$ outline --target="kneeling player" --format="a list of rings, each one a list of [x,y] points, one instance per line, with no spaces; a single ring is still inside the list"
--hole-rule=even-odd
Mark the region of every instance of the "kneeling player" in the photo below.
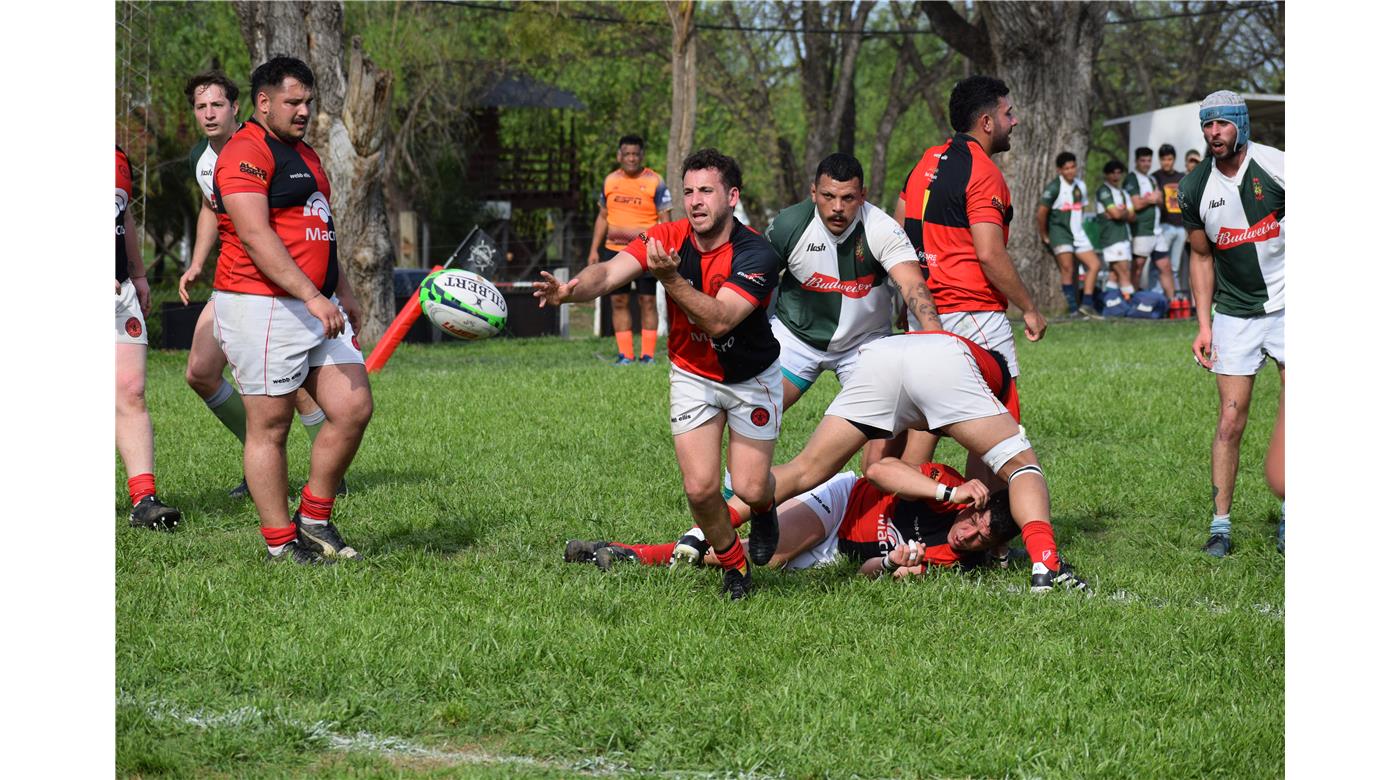
[[[853,472],[842,472],[812,490],[786,501],[779,509],[780,545],[770,565],[793,571],[836,563],[839,555],[860,565],[862,574],[874,578],[887,571],[897,577],[924,573],[930,566],[971,568],[987,561],[987,551],[1010,540],[1019,532],[1011,516],[1005,491],[988,496],[984,485],[975,480],[967,481],[948,465],[927,463],[918,470],[892,457],[870,468],[871,476],[860,478]],[[571,540],[566,547],[565,561],[594,563],[606,570],[616,561],[637,561],[645,565],[688,562],[718,565],[697,526],[675,543],[656,545],[631,545],[615,542]],[[950,485],[946,499],[907,499],[881,487],[881,480],[902,469],[913,471],[933,489],[935,484]],[[736,527],[747,520],[747,508],[739,502],[731,502],[731,521]]]
[[[1059,561],[1051,525],[1048,487],[1037,459],[1015,416],[1018,411],[1015,383],[999,356],[956,334],[936,331],[891,336],[864,346],[853,378],[837,395],[805,448],[791,461],[774,468],[776,498],[784,500],[816,486],[833,475],[871,438],[888,438],[906,429],[925,430],[953,438],[1007,484],[1012,516],[1020,528],[1032,563],[1031,591],[1045,591],[1057,584],[1074,589],[1085,589],[1087,585]],[[949,486],[937,482],[931,488],[921,476],[910,469],[885,475],[883,486],[906,497],[939,497]]]

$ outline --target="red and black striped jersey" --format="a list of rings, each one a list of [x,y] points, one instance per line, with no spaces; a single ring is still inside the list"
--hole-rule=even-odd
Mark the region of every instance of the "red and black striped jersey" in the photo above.
[[[131,200],[132,190],[132,180],[128,158],[120,146],[116,146],[116,188],[115,192],[116,216],[115,224],[116,246],[116,282],[126,282],[129,277],[129,261],[125,241],[124,218]]]
[[[214,209],[218,215],[221,250],[213,287],[223,291],[284,297],[289,295],[257,269],[242,243],[224,206],[224,198],[231,194],[253,192],[267,196],[270,224],[299,268],[328,298],[335,290],[339,277],[335,230],[330,208],[331,186],[317,154],[303,140],[289,146],[255,121],[249,120],[238,129],[220,152],[214,174]]]
[[[927,563],[940,566],[955,566],[963,560],[948,544],[947,536],[958,513],[965,505],[926,500],[904,500],[882,490],[863,476],[853,486],[844,516],[838,530],[838,549],[843,555],[857,563],[888,554],[900,543],[916,541],[926,544],[924,559]],[[958,471],[944,464],[926,463],[920,467],[921,473],[951,487],[963,484],[966,480]]]
[[[780,258],[770,244],[756,231],[734,220],[729,241],[712,251],[702,253],[697,247],[687,218],[652,226],[627,245],[625,251],[647,269],[646,239],[655,237],[667,251],[676,251],[680,257],[679,274],[694,287],[710,297],[715,297],[721,289],[729,288],[754,306],[754,310],[727,334],[718,340],[712,339],[693,323],[679,306],[668,305],[668,353],[672,364],[684,371],[722,383],[744,382],[763,372],[777,360],[780,349],[768,323],[766,308],[777,281]]]
[[[972,224],[993,223],[1002,229],[1004,242],[1009,240],[1009,228],[1013,215],[1010,192],[1000,171],[974,137],[960,132],[940,146],[929,148],[907,178],[899,197],[905,208],[904,228],[919,255],[937,309],[941,312],[980,311],[1005,311],[1008,299],[987,280],[975,251],[971,233]]]

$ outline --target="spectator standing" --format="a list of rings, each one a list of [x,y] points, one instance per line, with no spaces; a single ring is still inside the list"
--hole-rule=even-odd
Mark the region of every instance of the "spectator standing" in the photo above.
[[[1072,152],[1065,151],[1056,156],[1057,177],[1046,186],[1042,194],[1036,217],[1041,241],[1053,254],[1060,270],[1062,291],[1067,303],[1067,311],[1072,315],[1077,312],[1092,317],[1099,317],[1091,302],[1101,263],[1084,228],[1084,214],[1088,199],[1087,185],[1078,177],[1077,158]],[[1086,267],[1084,301],[1078,299],[1078,285],[1075,276],[1076,260]]]
[[[1153,156],[1151,147],[1138,147],[1134,153],[1134,169],[1130,171],[1124,181],[1124,190],[1129,196],[1137,217],[1133,225],[1132,251],[1133,257],[1131,279],[1135,285],[1141,279],[1143,271],[1152,257],[1159,237],[1159,205],[1163,199],[1162,192],[1150,175]],[[1167,281],[1167,298],[1173,297],[1175,286]],[[1151,288],[1152,284],[1145,284],[1145,288]]]
[[[599,199],[599,211],[589,252],[588,266],[611,258],[647,229],[669,219],[672,198],[661,176],[643,165],[644,140],[638,135],[625,135],[619,141],[617,156],[619,168],[606,178]],[[612,322],[618,351],[614,364],[629,365],[635,360],[644,364],[653,363],[658,324],[656,297],[657,279],[648,270],[626,288],[610,294]],[[629,305],[632,292],[637,295],[641,321],[641,341],[640,358],[634,350]],[[600,243],[604,246],[606,257],[599,250]]]
[[[1160,279],[1161,289],[1170,300],[1178,290],[1189,295],[1189,269],[1183,267],[1182,260],[1186,242],[1186,235],[1179,198],[1179,184],[1184,174],[1173,169],[1177,152],[1171,144],[1164,144],[1158,149],[1159,169],[1151,174],[1152,179],[1161,193],[1161,199],[1158,205],[1159,221],[1158,239],[1153,254],[1154,265],[1149,271],[1149,287],[1156,289],[1154,278]]]
[[[1103,223],[1099,232],[1104,261],[1110,265],[1110,277],[1106,286],[1120,289],[1125,298],[1130,297],[1133,291],[1130,269],[1132,256],[1131,241],[1132,226],[1137,218],[1128,195],[1122,188],[1126,169],[1122,162],[1115,159],[1106,163],[1103,169],[1104,181],[1096,191],[1095,200]]]

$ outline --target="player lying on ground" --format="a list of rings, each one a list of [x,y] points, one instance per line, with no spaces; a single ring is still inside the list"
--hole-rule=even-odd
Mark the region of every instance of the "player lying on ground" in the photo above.
[[[925,573],[930,567],[972,567],[987,562],[988,552],[1015,537],[1020,532],[1011,517],[1006,491],[988,496],[984,485],[975,480],[967,481],[948,465],[927,463],[917,470],[892,457],[872,466],[870,477],[859,477],[853,472],[842,472],[812,490],[785,502],[778,510],[782,541],[770,567],[797,570],[833,564],[842,556],[860,566],[861,573],[873,578],[887,572],[896,577]],[[616,542],[571,540],[566,546],[565,561],[593,562],[605,570],[617,561],[637,561],[644,565],[688,562],[718,565],[698,527],[693,527],[679,542],[656,545],[632,545]],[[935,499],[905,499],[879,486],[891,470],[912,469],[931,484],[941,483],[953,487],[953,494],[946,502]],[[747,520],[747,508],[740,502],[730,502],[731,522],[737,526]]]
[[[843,386],[804,449],[793,460],[774,468],[776,500],[782,501],[811,489],[832,476],[871,438],[888,438],[906,429],[925,430],[953,438],[1007,484],[1012,515],[1021,530],[1032,564],[1031,591],[1046,591],[1055,585],[1084,590],[1088,586],[1058,559],[1051,523],[1048,486],[1033,449],[1017,423],[1019,408],[1015,384],[1002,357],[952,333],[934,331],[891,336],[864,346],[851,382]],[[911,469],[893,472],[881,480],[884,487],[907,498],[945,498],[948,486],[930,482]]]

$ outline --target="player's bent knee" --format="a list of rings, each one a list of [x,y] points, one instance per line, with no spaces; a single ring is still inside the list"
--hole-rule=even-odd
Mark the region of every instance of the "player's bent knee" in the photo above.
[[[994,474],[999,474],[1005,465],[1018,455],[1031,449],[1030,443],[1024,433],[1018,432],[1007,438],[990,448],[981,456],[981,460],[989,467]]]

